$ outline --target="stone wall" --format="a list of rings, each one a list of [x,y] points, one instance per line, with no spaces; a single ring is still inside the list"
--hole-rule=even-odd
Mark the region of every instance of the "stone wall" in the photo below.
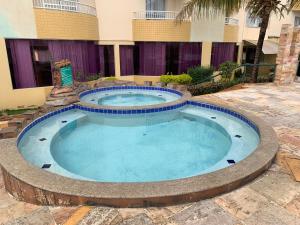
[[[289,24],[284,24],[281,31],[279,43],[279,49],[276,61],[277,66],[275,78],[275,83],[279,85],[285,85],[293,83],[296,77],[299,62],[300,44],[300,28],[296,28]]]

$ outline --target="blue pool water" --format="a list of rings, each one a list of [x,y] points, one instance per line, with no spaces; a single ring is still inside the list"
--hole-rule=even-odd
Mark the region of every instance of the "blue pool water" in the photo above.
[[[112,90],[96,92],[81,97],[81,101],[86,102],[92,104],[104,105],[113,106],[140,106],[160,104],[178,100],[181,96],[176,94],[164,91],[153,90],[133,89],[115,89],[117,90]]]
[[[134,106],[149,105],[158,104],[166,102],[166,100],[162,97],[150,95],[142,94],[115,94],[117,95],[108,96],[101,98],[98,99],[98,104],[101,105],[121,106]]]
[[[189,177],[211,172],[230,166],[228,160],[241,161],[255,150],[259,142],[259,136],[252,128],[242,121],[224,113],[192,106],[187,106],[179,110],[143,115],[121,115],[110,116],[76,110],[68,111],[45,120],[28,131],[21,140],[18,146],[24,158],[34,165],[41,168],[45,164],[51,164],[49,171],[60,175],[79,179],[106,182],[144,182],[170,180]]]

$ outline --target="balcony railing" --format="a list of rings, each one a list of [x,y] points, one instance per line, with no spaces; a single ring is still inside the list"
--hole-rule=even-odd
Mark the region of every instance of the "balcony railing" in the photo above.
[[[133,18],[136,19],[143,19],[160,20],[175,20],[178,13],[179,12],[171,11],[140,11],[138,12],[134,12],[133,14]]]
[[[34,8],[40,8],[44,9],[57,10],[75,12],[82,13],[91,15],[96,16],[96,9],[94,6],[83,4],[80,3],[80,0],[33,0],[33,4]]]
[[[234,18],[229,17],[225,17],[225,25],[238,25],[239,24],[239,20]]]

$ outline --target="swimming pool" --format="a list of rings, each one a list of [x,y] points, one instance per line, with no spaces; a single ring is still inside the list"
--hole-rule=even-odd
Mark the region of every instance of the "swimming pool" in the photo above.
[[[18,145],[21,153],[27,161],[40,168],[46,165],[51,165],[47,170],[67,177],[104,182],[151,182],[186,178],[222,169],[240,161],[253,152],[259,143],[259,136],[254,129],[242,121],[227,114],[207,109],[203,109],[191,105],[187,105],[179,110],[173,110],[168,112],[145,115],[117,115],[113,116],[75,110],[71,110],[55,116],[44,121],[34,127],[23,136]]]
[[[133,86],[116,86],[114,87],[102,88],[86,91],[80,94],[80,100],[86,103],[105,106],[142,106],[153,105],[172,102],[177,100],[182,97],[182,93],[171,89],[155,87]]]
[[[214,196],[234,189],[255,178],[270,166],[278,149],[277,137],[273,129],[258,118],[245,112],[213,103],[191,100],[187,94],[175,91],[179,99],[154,105],[120,106],[101,105],[82,102],[49,113],[39,118],[30,124],[20,133],[16,145],[14,140],[7,140],[0,155],[0,159],[6,190],[17,198],[34,204],[55,205],[69,205],[96,204],[123,207],[158,206],[194,201]],[[87,95],[98,92],[98,90],[90,90]],[[136,89],[149,89],[149,87],[137,87]],[[127,87],[121,87],[126,91]],[[167,90],[159,88],[163,92]]]

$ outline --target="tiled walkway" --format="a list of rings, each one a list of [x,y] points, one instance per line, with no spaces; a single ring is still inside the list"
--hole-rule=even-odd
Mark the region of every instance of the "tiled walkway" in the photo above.
[[[0,224],[11,225],[50,225],[55,224],[78,225],[115,225],[119,224],[126,225],[160,224],[173,225],[243,225],[282,225],[287,224],[300,225],[300,183],[296,183],[290,174],[283,160],[284,156],[292,154],[300,157],[300,84],[288,87],[279,87],[263,84],[265,85],[251,85],[239,90],[223,92],[199,98],[212,98],[216,100],[226,101],[231,105],[256,114],[269,123],[277,132],[281,144],[276,163],[265,174],[249,184],[233,192],[211,199],[190,204],[161,208],[133,209],[117,209],[101,207],[91,208],[84,207],[72,208],[59,208],[35,206],[16,201],[4,191],[3,182],[0,180]]]

